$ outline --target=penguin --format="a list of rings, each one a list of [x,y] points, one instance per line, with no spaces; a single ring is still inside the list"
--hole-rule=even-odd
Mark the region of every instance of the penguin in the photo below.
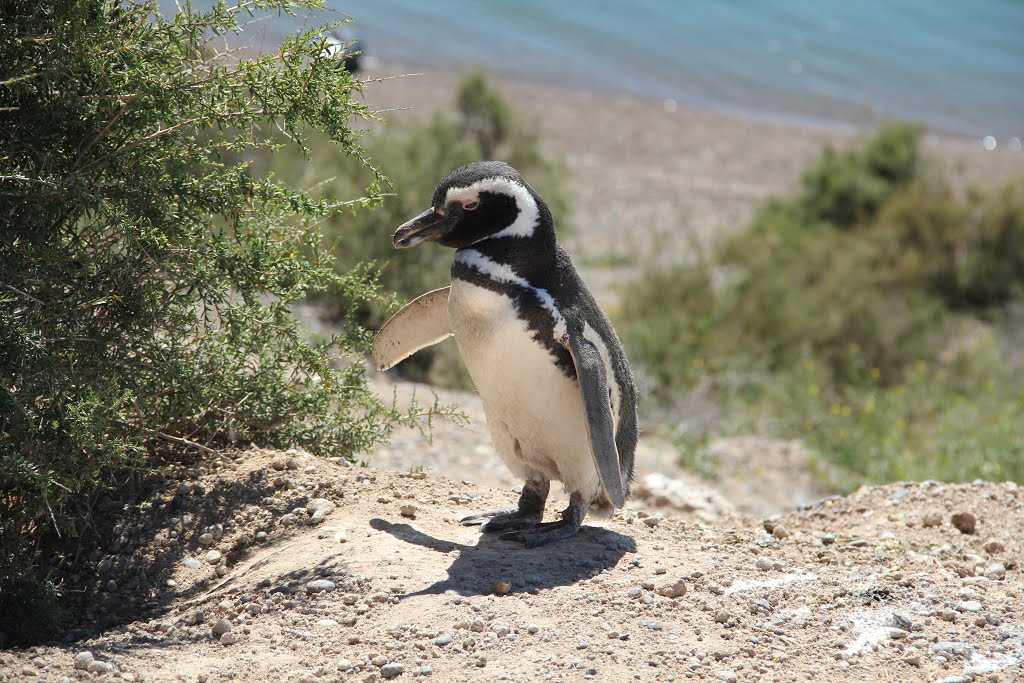
[[[607,516],[625,503],[632,479],[638,431],[635,382],[626,355],[611,323],[581,279],[564,249],[557,243],[553,218],[545,202],[510,165],[494,161],[471,163],[450,173],[436,188],[429,208],[397,228],[392,240],[396,249],[408,249],[430,241],[454,249],[450,286],[423,294],[398,312],[381,329],[373,342],[372,357],[378,370],[389,369],[418,350],[453,336],[481,400],[495,449],[510,470],[525,481],[517,506],[469,515],[460,521],[531,548],[576,536],[588,511]],[[558,521],[542,522],[551,481],[562,482],[570,501]]]

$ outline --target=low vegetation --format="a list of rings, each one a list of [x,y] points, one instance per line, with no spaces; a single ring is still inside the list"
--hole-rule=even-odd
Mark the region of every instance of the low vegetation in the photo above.
[[[48,572],[88,547],[96,505],[137,495],[140,475],[184,450],[199,452],[245,442],[300,447],[349,459],[384,439],[396,423],[417,421],[381,403],[366,385],[361,358],[371,335],[349,314],[341,337],[311,344],[289,311],[294,303],[328,288],[352,310],[381,299],[371,270],[350,260],[338,270],[315,227],[341,209],[354,210],[377,199],[376,176],[367,171],[364,185],[347,185],[339,197],[316,197],[286,175],[259,172],[243,158],[289,148],[308,155],[313,134],[318,148],[366,165],[352,123],[371,116],[357,97],[362,86],[331,57],[321,29],[289,36],[274,54],[218,54],[210,36],[240,33],[254,11],[266,8],[293,11],[305,5],[288,0],[215,5],[207,11],[186,10],[168,19],[155,4],[75,0],[61,3],[6,2],[0,16],[0,211],[5,221],[0,234],[0,631],[17,643],[52,635],[64,616]]]
[[[942,167],[919,153],[920,128],[891,124],[861,147],[842,152],[830,149],[804,174],[799,193],[766,202],[748,228],[725,240],[693,265],[648,271],[628,292],[632,305],[618,322],[628,347],[653,378],[663,402],[698,389],[725,409],[723,422],[714,429],[757,431],[806,439],[823,457],[855,473],[855,480],[937,479],[1024,479],[1024,372],[1006,333],[1019,324],[1019,301],[1024,288],[1024,180],[988,190],[954,191]]]

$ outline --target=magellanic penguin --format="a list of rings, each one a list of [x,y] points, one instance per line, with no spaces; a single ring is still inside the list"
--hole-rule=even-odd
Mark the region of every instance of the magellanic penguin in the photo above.
[[[483,531],[506,531],[501,537],[533,547],[575,536],[589,508],[607,514],[624,504],[632,477],[638,432],[635,383],[620,342],[608,319],[578,275],[565,251],[557,244],[552,214],[543,200],[511,166],[501,162],[476,162],[453,171],[435,190],[430,208],[399,227],[392,238],[397,249],[408,248],[430,241],[455,249],[450,286],[421,295],[388,321],[374,340],[373,357],[378,369],[388,369],[416,351],[453,335],[482,401],[495,448],[511,471],[526,480],[517,506],[470,515],[461,522],[482,525]],[[551,480],[561,481],[571,499],[560,521],[541,523]]]

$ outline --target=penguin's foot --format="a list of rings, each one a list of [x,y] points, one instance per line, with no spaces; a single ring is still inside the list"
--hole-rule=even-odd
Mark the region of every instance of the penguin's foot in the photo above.
[[[481,525],[481,531],[497,531],[526,529],[538,526],[542,520],[544,507],[549,489],[549,482],[543,481],[528,480],[525,484],[517,507],[497,509],[473,514],[465,517],[459,521],[464,525]]]
[[[562,514],[562,519],[558,521],[538,524],[531,528],[506,532],[499,539],[524,543],[526,548],[533,548],[545,545],[557,541],[575,537],[578,533],[583,520],[589,507],[578,493],[572,493],[570,500],[570,504]]]

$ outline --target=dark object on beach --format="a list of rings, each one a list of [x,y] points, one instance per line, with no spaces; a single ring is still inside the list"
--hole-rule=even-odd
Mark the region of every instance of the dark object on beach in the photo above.
[[[327,40],[331,57],[338,58],[346,70],[352,73],[360,71],[360,63],[365,51],[365,43],[349,23],[332,29],[327,36]]]

